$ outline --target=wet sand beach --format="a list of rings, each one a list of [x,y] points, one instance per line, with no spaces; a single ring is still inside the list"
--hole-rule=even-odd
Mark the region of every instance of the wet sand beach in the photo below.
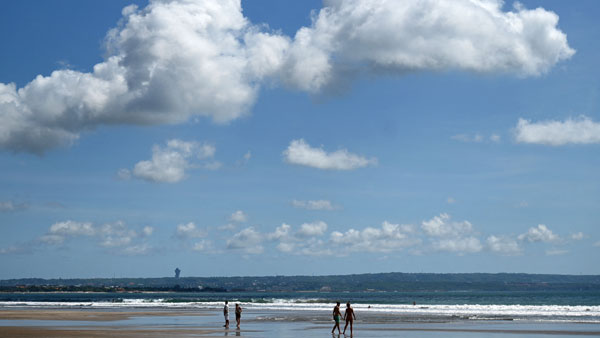
[[[229,329],[222,328],[222,317],[217,310],[159,310],[141,311],[121,309],[117,310],[12,309],[0,311],[0,337],[181,337],[217,337],[230,336],[253,337],[331,337],[332,322],[328,320],[328,313],[316,312],[299,314],[289,311],[283,311],[276,313],[259,311],[248,313],[243,317],[241,329],[237,330],[233,324]],[[600,324],[511,322],[493,321],[434,321],[419,323],[392,317],[380,318],[366,315],[359,318],[355,325],[354,337],[392,337],[419,338],[438,337],[447,338],[470,337],[513,337],[524,336],[533,338],[544,337],[600,336]]]

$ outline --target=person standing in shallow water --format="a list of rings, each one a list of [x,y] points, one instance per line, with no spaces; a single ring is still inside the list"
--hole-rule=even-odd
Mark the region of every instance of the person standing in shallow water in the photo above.
[[[225,301],[225,305],[223,309],[224,319],[225,319],[225,323],[224,327],[227,328],[229,327],[229,310],[228,301]]]
[[[239,303],[236,303],[236,307],[235,312],[237,326],[238,330],[240,328],[240,324],[241,318],[242,309]]]
[[[347,302],[347,307],[344,315],[344,319],[346,323],[343,332],[344,335],[346,330],[348,326],[349,323],[350,325],[350,331],[351,337],[353,334],[353,322],[356,318],[354,311],[350,304],[350,302]]]
[[[341,314],[340,309],[340,302],[337,302],[336,305],[333,310],[333,318],[335,322],[335,323],[331,332],[334,333],[336,326],[338,330],[338,334],[342,333],[341,332],[340,325]]]

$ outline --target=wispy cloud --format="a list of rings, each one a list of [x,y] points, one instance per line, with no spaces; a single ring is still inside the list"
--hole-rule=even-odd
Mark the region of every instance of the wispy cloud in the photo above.
[[[37,241],[43,244],[52,246],[61,245],[65,245],[68,240],[72,240],[84,238],[94,239],[100,247],[107,248],[109,252],[128,255],[139,254],[146,254],[151,252],[152,248],[145,240],[153,234],[154,228],[149,226],[142,227],[141,230],[136,230],[129,227],[122,221],[118,221],[111,223],[105,223],[97,226],[90,222],[80,222],[69,220],[68,221],[58,222],[51,225],[47,233],[39,237]]]
[[[24,202],[16,202],[9,200],[5,201],[0,201],[0,212],[10,212],[28,209],[29,208],[29,204]]]
[[[293,200],[292,205],[297,208],[305,209],[310,210],[332,210],[336,209],[331,202],[332,201],[326,200]]]

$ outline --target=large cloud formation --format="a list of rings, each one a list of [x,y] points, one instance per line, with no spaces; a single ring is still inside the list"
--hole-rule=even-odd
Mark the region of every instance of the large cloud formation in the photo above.
[[[326,0],[310,26],[299,29],[293,39],[250,22],[243,14],[240,0],[152,0],[143,10],[130,5],[122,11],[123,17],[118,26],[107,33],[107,57],[90,72],[57,69],[48,76],[40,76],[18,89],[14,83],[0,84],[0,149],[41,153],[58,146],[67,145],[78,139],[81,132],[102,125],[128,124],[143,125],[184,122],[192,116],[205,116],[218,123],[227,123],[248,113],[256,99],[261,84],[281,82],[292,88],[317,93],[335,87],[341,80],[366,72],[394,72],[455,69],[482,72],[509,72],[523,77],[545,73],[559,61],[569,58],[575,51],[568,46],[566,35],[557,28],[558,15],[540,8],[530,10],[519,6],[505,13],[501,0],[410,1],[378,0]]]

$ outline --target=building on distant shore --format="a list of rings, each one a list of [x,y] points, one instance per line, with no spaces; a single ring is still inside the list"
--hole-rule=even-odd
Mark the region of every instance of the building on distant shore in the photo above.
[[[177,267],[175,270],[175,278],[179,278],[180,276],[180,274],[181,270]]]

